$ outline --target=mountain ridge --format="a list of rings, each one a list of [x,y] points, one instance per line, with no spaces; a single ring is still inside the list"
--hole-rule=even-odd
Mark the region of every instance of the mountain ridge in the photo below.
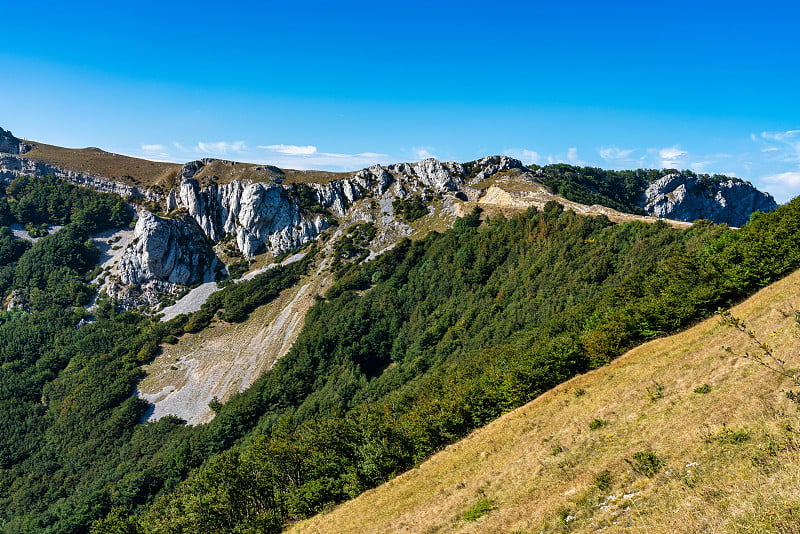
[[[799,267],[797,201],[754,217],[739,231],[707,221],[680,223],[614,211],[602,202],[635,209],[643,185],[674,174],[670,171],[607,171],[567,166],[527,167],[512,159],[495,156],[464,164],[430,161],[369,168],[340,180],[294,183],[273,168],[271,181],[214,180],[216,170],[239,166],[213,160],[191,164],[168,207],[169,190],[152,191],[156,200],[132,198],[140,213],[134,229],[111,235],[108,229],[128,225],[133,215],[121,198],[76,187],[60,179],[20,177],[10,182],[0,203],[0,218],[42,238],[30,245],[3,228],[0,244],[5,259],[0,279],[9,308],[0,315],[0,354],[4,362],[1,432],[0,508],[5,532],[71,532],[97,519],[94,530],[103,534],[123,524],[126,532],[197,532],[270,531],[352,497],[417,464],[438,449],[576,374],[605,364],[633,345],[676,330]],[[121,282],[126,270],[145,276],[128,279],[132,290],[143,291],[153,277],[183,292],[201,276],[219,275],[222,287],[195,311],[160,321],[156,309],[101,296],[88,308],[102,281]],[[183,380],[208,398],[176,395],[174,406],[188,403],[209,410],[184,418],[158,399],[177,390]],[[156,407],[135,395],[145,364],[163,374],[147,390]],[[725,177],[690,176],[712,196]],[[221,388],[191,380],[203,365],[207,374],[222,376]],[[291,240],[312,219],[325,223],[317,235]],[[228,270],[187,269],[201,260],[217,258]],[[497,499],[483,495],[469,515],[484,515]],[[599,411],[589,430],[615,426],[612,417]],[[104,231],[102,253],[87,240],[93,231]],[[199,350],[220,353],[220,362],[200,363]],[[554,195],[545,180],[557,180],[566,196]],[[44,466],[54,474],[45,480],[38,476]],[[277,252],[296,243],[302,249]],[[159,420],[141,424],[151,413]]]

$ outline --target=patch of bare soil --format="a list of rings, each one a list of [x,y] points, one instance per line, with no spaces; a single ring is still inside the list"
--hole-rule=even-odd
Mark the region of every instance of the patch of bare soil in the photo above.
[[[206,423],[213,419],[214,414],[208,405],[215,397],[222,402],[251,385],[259,376],[272,367],[278,359],[287,353],[303,326],[306,313],[314,303],[316,295],[324,292],[330,284],[330,277],[323,273],[303,278],[298,284],[286,290],[274,301],[255,310],[247,321],[237,324],[214,322],[199,334],[185,334],[177,344],[164,346],[161,354],[150,364],[144,367],[147,375],[139,385],[138,395],[154,405],[148,420],[157,420],[166,415],[174,415],[194,425]]]

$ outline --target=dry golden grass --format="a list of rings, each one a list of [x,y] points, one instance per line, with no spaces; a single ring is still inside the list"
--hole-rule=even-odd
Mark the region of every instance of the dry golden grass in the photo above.
[[[352,173],[341,173],[311,170],[307,171],[286,169],[280,169],[274,166],[218,160],[208,162],[194,177],[204,184],[211,181],[218,183],[228,183],[234,180],[258,182],[267,181],[279,181],[284,184],[307,183],[327,183],[338,179],[342,179],[352,175]]]
[[[86,172],[112,179],[131,185],[142,186],[151,186],[155,185],[170,186],[181,166],[173,163],[155,162],[111,153],[95,148],[72,149],[43,144],[30,141],[33,150],[21,156],[32,160],[51,164],[65,169]]]
[[[792,383],[753,362],[724,352],[720,347],[727,344],[741,353],[750,348],[744,335],[723,324],[716,316],[680,334],[643,344],[602,369],[574,378],[442,451],[415,469],[327,513],[295,525],[289,532],[335,533],[444,532],[713,532],[800,532],[800,433],[800,412],[783,393]],[[800,275],[798,271],[734,308],[733,313],[766,338],[790,366],[800,367],[799,346],[793,311],[800,308]],[[629,462],[638,451],[652,451],[666,463],[653,478],[635,473]],[[475,520],[464,520],[464,513],[486,497],[497,507]],[[609,423],[592,431],[588,423],[597,417]],[[596,477],[607,472],[608,486],[600,490]],[[708,393],[695,393],[696,387],[709,384]]]
[[[183,165],[172,163],[150,161],[112,153],[95,148],[72,149],[28,141],[33,146],[32,150],[22,156],[35,161],[52,164],[65,169],[90,173],[132,185],[143,187],[159,186],[165,189],[176,186],[177,173]],[[197,173],[196,178],[203,182],[229,183],[234,180],[267,181],[281,178],[285,184],[302,183],[325,183],[350,176],[353,173],[339,173],[326,171],[279,169],[273,166],[216,160],[211,162]]]

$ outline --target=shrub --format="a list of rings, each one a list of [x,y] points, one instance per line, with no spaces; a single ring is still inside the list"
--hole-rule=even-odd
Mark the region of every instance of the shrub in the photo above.
[[[750,439],[750,432],[744,429],[734,430],[723,425],[723,429],[718,433],[714,434],[708,433],[704,436],[704,440],[706,443],[710,443],[714,442],[722,444],[742,444]]]
[[[636,473],[651,477],[658,473],[665,466],[665,461],[655,453],[651,451],[639,451],[633,455],[631,459],[626,459],[626,461]]]
[[[664,386],[658,382],[654,382],[653,385],[646,388],[646,391],[651,402],[654,402],[664,397]]]
[[[605,470],[595,475],[595,484],[597,488],[601,491],[606,491],[611,488],[612,481],[612,477],[610,471]]]
[[[706,394],[710,392],[712,387],[708,384],[704,384],[704,385],[696,387],[694,390],[694,393],[701,394]]]
[[[605,426],[609,424],[609,421],[602,419],[596,418],[591,421],[590,421],[588,426],[590,430],[595,430]]]
[[[488,498],[483,498],[462,514],[462,518],[466,521],[474,521],[483,516],[489,513],[497,508],[495,501]]]

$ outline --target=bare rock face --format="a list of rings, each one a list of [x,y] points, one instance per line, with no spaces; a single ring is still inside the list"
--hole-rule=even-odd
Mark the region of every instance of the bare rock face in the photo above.
[[[105,288],[108,294],[118,299],[127,307],[156,304],[163,294],[173,294],[187,286],[198,284],[211,278],[219,264],[209,242],[200,230],[194,220],[185,215],[170,219],[162,218],[144,210],[139,215],[134,231],[134,239],[125,250],[117,268],[120,283],[112,283]]]
[[[488,178],[497,173],[505,170],[518,169],[526,169],[521,161],[507,156],[495,156],[488,156],[480,159],[473,163],[473,165],[477,172],[471,182],[472,184]]]
[[[237,181],[222,185],[214,184],[201,188],[198,181],[189,178],[183,180],[177,189],[173,189],[167,196],[167,209],[184,208],[211,241],[218,242],[230,235],[234,235],[239,249],[248,259],[267,249],[275,253],[280,253],[297,247],[315,237],[329,225],[323,214],[303,215],[297,203],[291,199],[286,189],[276,183],[245,183]],[[330,198],[331,203],[348,196],[343,192],[339,191]]]
[[[0,128],[0,152],[11,154],[23,154],[29,151],[32,147],[28,144],[15,137],[11,132]]]
[[[328,215],[303,207],[303,201],[312,201],[316,206],[336,217],[344,217],[354,202],[367,195],[381,197],[402,198],[412,193],[428,190],[436,192],[458,191],[463,182],[464,172],[461,164],[428,159],[414,164],[401,164],[384,167],[377,165],[357,172],[347,178],[326,183],[284,185],[274,182],[247,183],[235,180],[223,185],[212,183],[204,187],[192,177],[213,160],[200,160],[186,164],[179,174],[181,181],[178,187],[168,193],[166,201],[168,210],[184,208],[210,240],[218,242],[228,236],[235,236],[236,244],[244,256],[249,258],[266,250],[277,254],[297,247],[313,239],[330,224]]]
[[[644,211],[649,215],[665,218],[687,221],[691,221],[702,218],[736,227],[744,225],[755,210],[767,212],[777,209],[777,204],[771,195],[760,191],[747,182],[733,179],[719,182],[711,182],[695,177],[671,174],[654,181],[645,191],[643,202]]]

